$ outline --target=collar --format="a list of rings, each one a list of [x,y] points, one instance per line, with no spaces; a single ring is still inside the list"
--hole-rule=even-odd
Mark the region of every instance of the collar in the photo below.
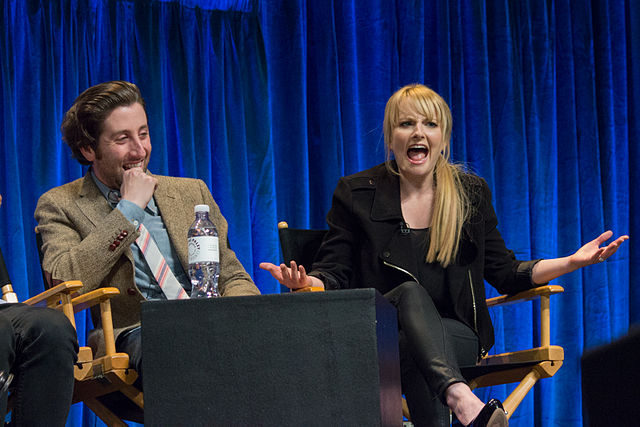
[[[107,186],[99,180],[93,171],[93,167],[90,167],[89,172],[89,174],[101,193],[107,200],[111,202],[109,198],[109,192],[113,191],[117,191],[119,196],[119,190],[117,189],[112,189]]]
[[[398,220],[402,225],[404,220],[401,209],[400,186],[399,175],[391,174],[384,163],[373,168],[369,176],[373,183],[375,193],[371,210],[371,221],[377,221]],[[469,219],[463,223],[463,235],[471,239],[472,234],[470,228]],[[397,165],[395,160],[391,160],[391,166],[393,170],[397,170]]]
[[[89,170],[89,174],[93,181],[96,185],[101,193],[114,209],[121,197],[119,189],[112,189],[107,186],[99,180],[93,171],[92,166]],[[146,208],[154,215],[158,215],[158,210],[153,196],[149,202]]]
[[[401,208],[399,176],[388,172],[385,162],[374,169],[372,176],[375,186],[375,190],[373,203],[371,211],[371,219],[375,221],[383,221],[392,219],[403,220]],[[394,159],[391,163],[393,170],[398,170]]]

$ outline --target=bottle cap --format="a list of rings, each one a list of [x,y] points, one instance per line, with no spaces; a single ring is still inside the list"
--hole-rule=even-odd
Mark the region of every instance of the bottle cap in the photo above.
[[[204,204],[199,204],[201,205],[195,205],[194,210],[195,213],[200,212],[208,212],[210,211],[209,206]]]

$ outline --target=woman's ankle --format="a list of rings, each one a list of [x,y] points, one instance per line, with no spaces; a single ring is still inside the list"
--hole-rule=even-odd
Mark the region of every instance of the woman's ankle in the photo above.
[[[484,406],[484,404],[471,390],[467,384],[463,383],[454,383],[445,390],[445,397],[446,403],[462,424],[467,425],[471,423],[480,412]]]

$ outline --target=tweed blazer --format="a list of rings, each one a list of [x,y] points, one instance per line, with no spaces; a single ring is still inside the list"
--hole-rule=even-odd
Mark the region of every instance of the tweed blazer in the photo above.
[[[117,209],[113,209],[98,188],[88,172],[85,177],[52,189],[41,196],[36,207],[35,216],[43,241],[43,269],[51,275],[52,281],[81,280],[84,285],[82,293],[102,287],[114,286],[120,290],[120,295],[112,299],[112,312],[116,337],[124,331],[140,324],[140,303],[145,299],[135,284],[134,256],[130,247],[139,235],[134,225]],[[207,204],[210,208],[210,218],[217,228],[219,234],[220,262],[221,266],[219,283],[221,296],[252,295],[260,293],[228,244],[228,226],[205,183],[201,180],[153,175],[158,182],[154,197],[172,244],[185,271],[188,266],[187,232],[194,219],[193,209],[196,204]],[[93,307],[92,318],[97,330],[90,335],[90,344],[98,356],[104,352],[104,340],[100,324],[99,308]]]

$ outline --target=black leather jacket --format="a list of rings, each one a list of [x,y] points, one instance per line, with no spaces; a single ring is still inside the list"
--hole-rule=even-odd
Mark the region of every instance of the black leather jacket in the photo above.
[[[382,163],[370,169],[340,179],[333,196],[332,207],[327,216],[329,230],[314,262],[311,274],[321,279],[327,289],[334,289],[374,287],[384,294],[407,280],[417,280],[417,265],[412,250],[411,236],[402,217],[398,176],[390,173]],[[531,280],[532,267],[539,261],[517,261],[512,251],[508,250],[497,228],[497,218],[491,202],[491,192],[483,179],[471,174],[465,174],[460,178],[473,206],[473,212],[463,227],[463,238],[455,261],[445,269],[445,281],[448,287],[457,318],[478,333],[481,347],[479,355],[484,356],[494,343],[494,333],[485,299],[484,278],[502,294],[511,294],[537,286]]]

